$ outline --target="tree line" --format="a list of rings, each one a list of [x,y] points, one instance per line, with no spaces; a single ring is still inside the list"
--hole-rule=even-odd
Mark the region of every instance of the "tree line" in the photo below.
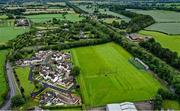
[[[171,65],[173,67],[179,70],[180,70],[180,57],[179,57],[177,52],[174,52],[167,48],[163,48],[160,43],[156,42],[154,38],[152,38],[147,41],[141,42],[138,44],[155,55],[163,60],[167,63]]]
[[[83,14],[89,14],[87,12],[76,6],[72,4],[68,1],[66,1],[66,5],[71,8],[73,8],[76,13]]]
[[[133,33],[141,30],[155,23],[155,20],[149,15],[138,14],[130,11],[122,10],[111,10],[111,11],[121,14],[130,18],[132,19],[126,24],[127,23],[119,24],[119,27],[124,27],[126,28],[128,33]]]

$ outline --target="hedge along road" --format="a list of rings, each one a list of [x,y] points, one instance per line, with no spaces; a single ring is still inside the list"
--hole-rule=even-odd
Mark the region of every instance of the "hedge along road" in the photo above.
[[[6,71],[7,74],[8,82],[10,90],[9,91],[8,98],[5,103],[4,105],[0,110],[6,110],[10,109],[11,105],[11,98],[16,95],[16,89],[17,85],[13,72],[11,65],[9,61],[7,61],[6,66],[7,73]]]

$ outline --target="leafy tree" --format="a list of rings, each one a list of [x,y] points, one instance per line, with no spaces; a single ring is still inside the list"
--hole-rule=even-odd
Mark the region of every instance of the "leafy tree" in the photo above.
[[[156,109],[160,110],[162,106],[163,99],[162,99],[161,95],[157,95],[155,96],[154,105],[154,109]]]

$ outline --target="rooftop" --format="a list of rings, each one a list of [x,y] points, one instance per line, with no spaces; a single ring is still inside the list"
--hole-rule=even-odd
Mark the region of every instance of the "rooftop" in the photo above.
[[[134,103],[129,102],[125,102],[123,103],[117,103],[111,104],[107,104],[106,109],[106,111],[137,111],[136,107],[135,107]]]

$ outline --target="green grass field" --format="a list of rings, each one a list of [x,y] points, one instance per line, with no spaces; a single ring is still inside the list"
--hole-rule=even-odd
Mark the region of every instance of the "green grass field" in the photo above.
[[[8,27],[0,27],[0,43],[3,42],[7,42],[9,40],[16,38],[17,36],[29,31],[31,29],[27,28],[17,27],[10,26],[6,26]]]
[[[34,84],[33,84],[28,80],[30,68],[28,67],[17,67],[15,70],[18,77],[20,81],[21,86],[24,88],[24,93],[26,97],[30,97],[30,93],[32,92],[35,87],[34,88]]]
[[[32,83],[30,83],[32,82],[28,80],[30,68],[28,67],[17,67],[15,68],[16,74],[17,74],[20,81],[21,86],[24,88],[24,92],[26,99],[27,103],[22,106],[21,105],[21,110],[25,110],[26,109],[34,107],[32,106],[37,106],[38,104],[38,102],[33,100],[30,95],[31,93],[35,88],[34,84]]]
[[[180,23],[156,23],[144,29],[148,30],[157,31],[169,34],[180,34],[180,29],[179,31],[180,27]]]
[[[157,40],[160,44],[161,42],[161,44],[163,47],[171,49],[173,51],[179,52],[178,53],[180,56],[180,35],[167,35],[162,33],[151,31],[141,31],[138,33],[145,35],[149,35],[155,38],[155,40]]]
[[[165,100],[163,103],[163,107],[165,110],[169,109],[180,110],[180,104],[176,101],[169,100]]]
[[[7,83],[5,78],[4,69],[5,64],[6,56],[8,52],[7,50],[0,50],[0,106],[2,104],[4,100],[2,96],[5,94],[3,93],[7,93]]]
[[[78,78],[79,85],[80,84],[83,100],[86,106],[99,106],[104,105],[108,103],[122,102],[127,101],[137,101],[148,100],[154,97],[154,96],[159,88],[162,87],[160,83],[150,74],[144,71],[139,70],[133,66],[130,62],[128,62],[129,58],[132,58],[132,56],[120,46],[114,43],[106,43],[108,44],[93,46],[79,48],[75,48],[71,50],[73,57],[74,64],[80,66],[81,70],[81,74]]]
[[[79,14],[66,14],[64,19],[62,15],[63,14],[41,14],[39,15],[30,15],[25,17],[29,18],[32,22],[38,23],[39,22],[45,22],[51,20],[53,19],[51,18],[55,18],[63,20],[68,20],[73,22],[80,21],[84,18],[83,17],[79,17]]]
[[[180,18],[179,20],[180,16],[180,13],[172,11],[158,10],[146,10],[132,9],[127,9],[129,10],[133,12],[134,12],[138,13],[152,16],[157,22],[180,22]]]
[[[14,20],[4,20],[0,22],[0,43],[7,42],[7,41],[15,38],[19,35],[29,31],[30,29],[31,28],[19,27],[14,27]]]

